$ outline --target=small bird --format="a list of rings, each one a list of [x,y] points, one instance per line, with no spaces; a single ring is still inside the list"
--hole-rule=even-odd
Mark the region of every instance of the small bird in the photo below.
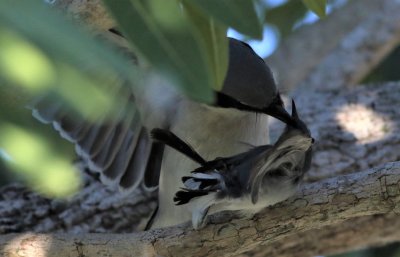
[[[211,161],[206,161],[189,145],[168,130],[158,129],[153,129],[151,133],[154,140],[169,146],[185,155],[202,166],[192,171],[190,176],[182,176],[184,187],[175,194],[174,201],[176,205],[189,205],[192,213],[192,223],[194,228],[198,229],[204,226],[207,215],[224,210],[240,210],[246,213],[255,213],[265,207],[285,200],[295,193],[305,173],[310,167],[312,156],[312,145],[314,141],[305,123],[299,118],[294,101],[292,101],[292,115],[286,115],[282,112],[279,118],[287,124],[285,129],[274,145],[263,145],[253,148],[248,151],[228,157],[218,158]]]

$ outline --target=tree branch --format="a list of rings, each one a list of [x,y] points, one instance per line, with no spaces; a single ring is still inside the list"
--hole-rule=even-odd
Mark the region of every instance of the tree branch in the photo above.
[[[297,91],[303,91],[306,89],[310,91],[319,90],[338,90],[346,86],[355,86],[395,48],[400,44],[400,17],[398,14],[400,11],[400,2],[388,0],[385,1],[378,1],[381,5],[379,9],[371,12],[368,18],[356,27],[342,39],[336,48],[327,55],[322,58],[319,63],[296,88]]]
[[[246,254],[246,256],[259,257],[269,256],[290,257],[294,256],[299,257],[308,257],[317,255],[319,253],[325,255],[336,254],[353,250],[358,249],[382,246],[392,242],[399,241],[400,235],[399,227],[400,223],[399,215],[394,213],[376,215],[353,218],[346,221],[339,225],[335,224],[324,227],[320,229],[313,229],[309,231],[297,233],[289,237],[284,241],[275,242],[265,246],[261,246]]]
[[[301,27],[282,43],[272,56],[266,60],[277,72],[280,86],[283,91],[290,91],[301,84],[308,88],[330,88],[356,84],[399,43],[399,18],[400,2],[389,0],[378,1],[370,0],[353,0],[343,7],[335,11],[325,19],[312,24]]]
[[[308,233],[314,233],[316,229],[323,230],[331,226],[344,231],[350,219],[381,214],[390,214],[398,216],[400,212],[400,206],[396,203],[400,202],[400,161],[366,171],[338,177],[306,185],[302,189],[295,197],[273,207],[268,208],[251,219],[232,219],[228,222],[225,220],[211,219],[211,223],[202,230],[194,231],[187,225],[155,230],[134,234],[121,235],[95,234],[74,236],[62,234],[48,235],[12,235],[0,236],[0,245],[2,245],[3,253],[9,256],[90,256],[97,256],[101,253],[110,256],[221,256],[232,256],[251,250],[261,245],[280,244],[286,247],[297,243],[299,234],[306,238]],[[385,240],[400,240],[400,232],[388,229],[394,234],[387,236]],[[382,244],[382,238],[377,237],[369,239],[372,244]],[[363,233],[354,235],[354,237],[364,237]],[[325,252],[314,252],[314,254],[325,254]],[[340,238],[346,242],[349,238]],[[352,243],[362,243],[356,240]],[[352,245],[357,248],[362,245]],[[336,240],[335,244],[341,243]]]

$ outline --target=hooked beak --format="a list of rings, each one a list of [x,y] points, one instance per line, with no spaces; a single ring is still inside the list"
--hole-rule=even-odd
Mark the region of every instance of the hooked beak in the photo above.
[[[213,104],[216,106],[226,108],[235,108],[241,110],[259,113],[263,113],[271,116],[275,118],[280,120],[286,124],[290,124],[293,125],[293,120],[290,114],[285,110],[283,102],[279,93],[277,95],[274,100],[269,106],[262,108],[251,107],[251,106],[244,104],[229,96],[225,94],[220,92],[216,92],[216,102]]]
[[[293,122],[293,120],[291,116],[286,110],[284,107],[284,104],[279,93],[278,93],[273,102],[267,107],[263,109],[263,113],[264,113],[273,117],[285,123],[286,124],[292,124]]]

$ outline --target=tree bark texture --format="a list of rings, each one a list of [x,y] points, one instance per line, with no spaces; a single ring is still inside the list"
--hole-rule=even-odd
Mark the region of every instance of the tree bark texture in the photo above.
[[[385,0],[381,1],[367,0],[354,0],[348,2],[344,7],[336,10],[325,19],[312,24],[303,26],[292,33],[266,61],[271,65],[278,75],[278,81],[282,90],[287,93],[300,85],[305,87],[320,88],[340,87],[346,85],[353,85],[359,83],[363,76],[382,60],[391,48],[394,41],[399,42],[399,23],[397,14],[400,10],[400,5],[399,1]]]
[[[86,256],[233,256],[262,246],[264,251],[274,245],[281,244],[286,247],[298,244],[299,234],[306,238],[307,232],[323,231],[330,226],[336,229],[346,231],[349,220],[369,216],[390,214],[399,217],[400,211],[400,161],[362,172],[345,175],[308,184],[301,189],[297,195],[284,202],[268,208],[250,219],[211,219],[210,224],[200,231],[195,231],[187,224],[174,227],[154,230],[133,234],[89,234],[85,235],[51,234],[46,235],[42,234],[10,235],[0,236],[0,244],[3,250],[3,256]],[[392,229],[392,233],[386,235],[386,240],[400,240],[400,231]],[[327,254],[325,247],[318,252],[314,250],[313,254]],[[355,227],[351,236],[359,237],[358,231]],[[325,239],[329,244],[331,233],[325,233]],[[365,243],[354,239],[352,247],[357,247],[356,243]],[[369,243],[378,244],[382,242],[380,238]],[[357,221],[362,222],[362,218]],[[359,230],[364,233],[363,229]]]

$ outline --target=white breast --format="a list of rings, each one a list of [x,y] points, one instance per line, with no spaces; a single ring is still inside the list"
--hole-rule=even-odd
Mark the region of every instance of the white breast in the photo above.
[[[267,116],[253,113],[243,112],[233,109],[216,108],[189,101],[181,101],[170,130],[192,146],[202,156],[207,160],[211,160],[217,157],[223,157],[230,156],[245,151],[249,149],[249,144],[254,145],[260,145],[267,144],[269,140]],[[188,175],[190,171],[199,166],[195,163],[186,157],[172,149],[166,147],[160,178],[159,203],[159,210],[153,224],[153,228],[175,225],[187,221],[191,219],[191,214],[187,205],[175,206],[173,202],[173,198],[175,194],[183,185],[180,177]]]

